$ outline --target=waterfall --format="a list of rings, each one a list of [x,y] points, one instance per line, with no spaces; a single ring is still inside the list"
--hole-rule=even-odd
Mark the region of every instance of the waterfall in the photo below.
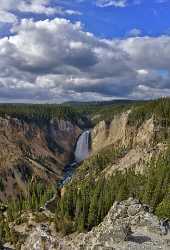
[[[90,131],[86,131],[82,133],[79,138],[77,142],[77,143],[75,151],[75,159],[77,163],[78,161],[78,163],[84,160],[88,157],[89,153],[89,145]]]

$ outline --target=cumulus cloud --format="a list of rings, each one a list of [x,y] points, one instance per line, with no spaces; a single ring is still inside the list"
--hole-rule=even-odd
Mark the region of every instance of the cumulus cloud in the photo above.
[[[70,9],[66,9],[57,4],[59,2],[57,1],[55,2],[51,0],[1,0],[0,3],[0,22],[7,23],[16,23],[18,19],[18,13],[22,13],[22,14],[26,13],[43,14],[48,16],[60,14],[58,15],[81,15],[81,12]]]
[[[57,9],[53,7],[50,7],[50,0],[28,0],[24,1],[19,1],[17,8],[22,12],[30,12],[40,14],[52,15],[56,13],[61,11],[61,9]]]
[[[91,33],[85,32],[80,22],[72,23],[69,20],[58,18],[51,20],[37,21],[25,19],[19,24],[15,24],[12,30],[13,34],[9,38],[5,37],[0,40],[0,100],[15,101],[52,102],[60,102],[68,100],[106,100],[114,98],[146,98],[168,94],[170,89],[170,60],[169,56],[170,48],[170,37],[166,36],[155,38],[146,37],[130,38],[122,40],[112,40],[100,39]]]
[[[170,51],[170,36],[161,36],[159,37],[143,37],[131,38],[124,40],[119,43],[119,47],[123,49],[126,53],[128,53],[133,60],[137,66],[137,67],[155,69],[159,70],[160,69],[165,69],[170,70],[170,59],[169,55]]]

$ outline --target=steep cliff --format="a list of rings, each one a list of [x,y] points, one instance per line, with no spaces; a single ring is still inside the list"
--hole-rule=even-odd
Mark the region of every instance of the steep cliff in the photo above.
[[[160,153],[164,152],[167,146],[160,138],[161,136],[161,129],[159,125],[155,123],[153,116],[143,121],[140,126],[136,125],[131,125],[129,122],[129,116],[132,111],[131,110],[124,112],[114,117],[114,118],[111,122],[102,121],[97,124],[92,131],[91,136],[92,145],[91,146],[91,155],[95,154],[107,147],[120,148],[126,148],[126,154],[117,162],[111,166],[110,164],[104,171],[107,174],[112,174],[116,170],[121,170],[130,168],[136,166],[137,170],[143,172],[144,168],[151,160],[153,156],[159,157]]]
[[[11,197],[15,197],[20,191],[24,192],[28,181],[35,177],[40,178],[48,183],[55,182],[62,177],[64,167],[73,157],[74,147],[77,139],[81,131],[79,127],[70,121],[60,119],[53,119],[49,122],[38,125],[37,123],[24,121],[20,119],[8,117],[0,118],[0,168],[1,184],[0,199],[3,200]]]
[[[129,125],[129,115],[131,112],[131,110],[128,111],[123,113],[119,115],[117,115],[109,122],[103,120],[96,125],[92,131],[92,153],[98,152],[99,151],[103,148],[111,144],[116,146],[133,147],[142,146],[146,147],[151,145],[153,142],[155,134],[155,129],[153,117],[145,121],[144,122],[140,127],[134,126]]]

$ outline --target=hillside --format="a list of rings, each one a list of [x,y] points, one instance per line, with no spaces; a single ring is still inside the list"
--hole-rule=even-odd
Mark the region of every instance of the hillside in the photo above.
[[[76,141],[81,131],[81,129],[78,124],[78,118],[74,118],[78,115],[71,109],[62,107],[34,105],[0,105],[0,173],[1,177],[0,200],[6,200],[11,198],[9,197],[16,197],[18,194],[26,192],[27,184],[33,179],[40,179],[45,182],[50,183],[56,183],[56,181],[62,178],[65,165],[73,159],[74,155],[74,149]]]
[[[91,149],[92,149],[91,157],[83,162],[77,170],[70,183],[64,187],[60,201],[57,206],[57,227],[61,230],[65,230],[63,224],[60,226],[60,218],[65,218],[66,224],[66,228],[69,225],[71,231],[77,230],[81,231],[86,230],[100,223],[115,200],[126,200],[129,196],[133,196],[152,206],[155,212],[160,216],[164,216],[169,217],[169,192],[170,176],[169,141],[170,136],[169,123],[169,106],[169,100],[160,100],[133,107],[131,110],[115,115],[111,121],[102,121],[93,128],[91,141],[92,141]],[[134,122],[133,118],[134,116],[138,116]]]
[[[49,120],[39,122],[35,117],[30,119],[30,112],[17,118],[13,113],[3,117],[1,126],[2,132],[1,137],[12,143],[2,148],[8,148],[14,154],[8,158],[8,153],[4,154],[6,168],[0,167],[3,174],[8,168],[14,172],[14,179],[21,186],[17,191],[19,197],[15,202],[8,200],[7,217],[1,226],[3,233],[3,241],[8,241],[15,245],[19,236],[13,232],[13,224],[22,225],[23,221],[22,217],[29,212],[36,215],[32,222],[34,226],[32,231],[27,235],[23,245],[27,242],[27,247],[22,249],[29,249],[30,235],[38,232],[42,222],[55,227],[55,232],[61,239],[65,235],[90,231],[95,239],[95,232],[99,233],[102,238],[105,232],[98,225],[103,222],[114,202],[122,202],[130,197],[140,200],[140,204],[147,204],[157,216],[158,226],[159,219],[165,217],[170,219],[170,160],[169,156],[170,148],[170,99],[162,99],[154,101],[125,104],[115,104],[91,106],[85,110],[84,104],[77,107],[73,104],[68,107],[64,105],[64,109],[69,109],[73,114],[73,120],[71,115],[57,118],[57,114],[50,116]],[[89,125],[91,130],[91,143],[90,148],[91,152],[89,158],[78,165],[70,181],[64,185],[56,185],[56,192],[51,184],[62,178],[64,166],[68,164],[74,157],[74,150],[77,139],[84,129],[89,129]],[[23,177],[18,175],[15,164],[20,158],[24,161],[28,169],[22,168]],[[81,234],[76,237],[75,242],[70,243],[66,236],[66,247],[61,249],[68,249],[68,244],[79,244],[82,239]],[[52,197],[55,191],[54,197],[48,204],[49,211],[40,208]],[[23,197],[23,182],[27,194]],[[5,179],[2,174],[1,186],[3,187]],[[11,184],[7,177],[6,188]],[[33,174],[27,177],[30,168]],[[137,222],[138,232],[142,232]],[[88,237],[85,233],[83,237],[84,241]],[[89,249],[99,249],[88,245]],[[153,241],[155,241],[157,236],[153,234]],[[92,230],[96,226],[100,231]],[[22,144],[17,145],[18,139]],[[4,189],[0,195],[4,196]],[[32,176],[41,177],[32,179]],[[44,186],[44,180],[48,185]]]

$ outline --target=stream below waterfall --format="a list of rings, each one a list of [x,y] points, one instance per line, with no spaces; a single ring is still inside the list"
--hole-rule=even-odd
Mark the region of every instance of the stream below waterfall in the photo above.
[[[89,155],[90,151],[90,131],[88,130],[86,131],[84,131],[79,137],[77,141],[74,153],[75,159],[75,160],[70,163],[69,164],[65,166],[64,171],[64,176],[62,180],[60,180],[58,185],[61,187],[62,186],[66,183],[70,181],[75,171],[75,170],[80,163],[81,162],[86,159]]]
[[[70,181],[74,173],[76,168],[78,167],[80,163],[88,157],[90,153],[90,145],[91,135],[89,130],[85,131],[79,136],[79,137],[76,144],[74,154],[74,161],[70,162],[69,164],[65,166],[64,171],[64,175],[62,179],[58,182],[57,183],[57,187],[61,188],[67,183]],[[55,194],[52,199],[48,200],[45,204],[44,208],[48,210],[50,210],[52,206],[53,208],[53,202],[54,204],[57,197],[57,194]]]

